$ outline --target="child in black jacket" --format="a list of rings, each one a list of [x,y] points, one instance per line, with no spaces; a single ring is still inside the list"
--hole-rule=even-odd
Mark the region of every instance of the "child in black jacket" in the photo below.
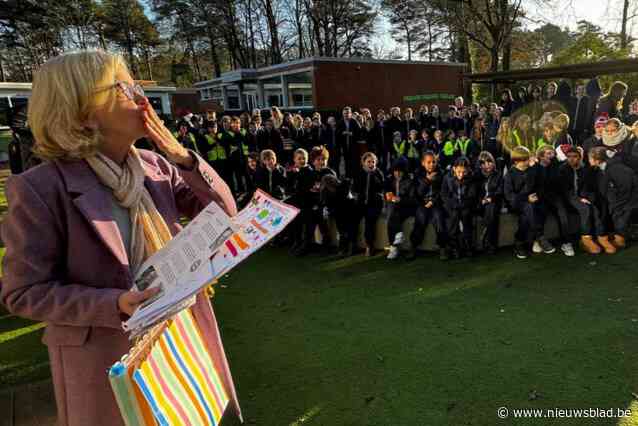
[[[381,213],[383,206],[384,194],[384,177],[381,171],[377,167],[377,158],[375,154],[368,152],[362,156],[361,163],[362,167],[356,176],[354,180],[353,192],[357,200],[358,224],[362,218],[365,218],[365,234],[366,249],[365,254],[367,257],[372,255],[374,250],[374,244],[376,233],[376,223]]]
[[[286,191],[288,195],[286,202],[300,209],[300,213],[290,224],[287,229],[290,234],[290,238],[293,243],[289,253],[293,255],[298,255],[304,244],[304,234],[303,230],[304,218],[306,211],[306,207],[303,202],[305,197],[305,189],[303,185],[304,180],[308,180],[308,176],[312,171],[310,165],[308,165],[308,153],[304,148],[298,148],[293,155],[293,165],[289,167],[286,173],[287,181]]]
[[[302,175],[300,180],[299,191],[302,198],[302,217],[304,225],[303,245],[297,254],[302,255],[311,250],[314,244],[315,229],[318,227],[322,236],[322,245],[327,248],[331,245],[329,233],[323,206],[320,197],[320,191],[322,178],[327,175],[331,175],[336,177],[336,172],[328,167],[329,153],[325,147],[314,147],[310,154],[310,161],[311,165],[308,172]]]
[[[578,213],[580,225],[580,244],[583,250],[590,254],[599,254],[603,250],[608,254],[616,253],[616,249],[611,243],[604,227],[601,215],[596,203],[595,184],[595,170],[583,166],[581,150],[572,146],[566,153],[567,160],[560,168],[560,188],[563,196],[569,206]]]
[[[334,175],[328,174],[322,177],[320,188],[320,197],[321,203],[327,210],[330,217],[334,218],[339,235],[339,255],[344,256],[352,256],[358,235],[358,215],[356,214],[357,202],[352,192],[352,181],[347,178],[340,180]]]
[[[447,260],[446,242],[446,238],[443,208],[440,197],[442,178],[442,172],[438,166],[437,157],[432,151],[427,151],[422,154],[421,165],[422,167],[415,178],[414,197],[416,208],[414,228],[410,237],[412,248],[408,258],[413,259],[416,255],[416,251],[423,241],[427,225],[431,222],[435,229],[437,237],[436,243],[440,250],[440,256],[442,260]]]
[[[465,254],[471,257],[474,251],[473,238],[473,213],[475,208],[477,195],[475,186],[471,176],[471,165],[469,159],[463,156],[455,160],[451,172],[444,177],[441,192],[441,198],[448,218],[447,227],[447,232],[452,257],[457,258]]]
[[[406,161],[398,160],[393,165],[391,169],[391,175],[386,182],[386,187],[385,198],[388,208],[388,237],[391,244],[387,259],[395,259],[399,256],[400,246],[403,241],[402,225],[405,220],[415,215],[415,208],[413,196],[413,181],[408,175]]]
[[[546,241],[543,236],[544,232],[544,222],[545,218],[543,206],[534,186],[534,176],[530,169],[530,152],[525,146],[515,146],[511,152],[511,158],[512,166],[504,177],[504,190],[505,198],[512,212],[518,215],[518,228],[515,234],[515,254],[518,259],[526,259],[529,255],[529,246],[532,242],[540,240]],[[555,251],[551,244],[548,248],[548,252],[552,252],[549,248]]]
[[[419,140],[419,144],[421,148],[421,152],[430,151],[437,153],[438,149],[438,145],[435,139],[428,134],[428,129],[424,128],[421,132],[421,139]]]
[[[552,146],[544,145],[537,150],[537,156],[538,164],[534,166],[535,178],[535,188],[538,195],[547,214],[552,213],[558,220],[561,249],[566,256],[574,256],[575,253],[571,241],[566,204],[562,195],[559,171],[560,165],[556,158],[556,152]],[[534,242],[533,251],[539,253],[546,250],[541,247],[541,241]]]
[[[264,150],[261,154],[261,159],[262,165],[256,173],[255,180],[257,187],[277,199],[282,200],[286,197],[287,177],[286,171],[281,165],[277,164],[277,157],[274,151],[270,150]]]
[[[246,166],[246,158],[249,152],[246,136],[246,129],[241,129],[241,120],[237,116],[231,119],[230,130],[224,133],[223,137],[228,151],[228,165],[230,173],[230,179],[229,186],[235,189],[235,194],[240,194],[245,192],[245,178],[244,174]]]
[[[614,233],[611,242],[617,248],[624,248],[626,244],[627,234],[632,212],[638,208],[638,177],[630,167],[623,163],[622,157],[616,154],[613,158],[608,158],[607,147],[595,147],[589,153],[590,164],[599,170],[596,178],[598,194],[603,197],[613,224]]]
[[[248,154],[247,160],[246,171],[245,175],[246,179],[246,192],[239,197],[237,201],[238,206],[241,210],[245,207],[252,198],[257,187],[256,184],[256,179],[257,173],[259,169],[259,153],[253,152]]]
[[[476,173],[475,178],[477,186],[478,204],[478,211],[482,216],[485,229],[482,239],[483,248],[487,254],[493,254],[498,246],[498,234],[500,213],[503,202],[503,177],[496,165],[495,159],[489,151],[484,151],[479,154],[478,162],[479,168]]]

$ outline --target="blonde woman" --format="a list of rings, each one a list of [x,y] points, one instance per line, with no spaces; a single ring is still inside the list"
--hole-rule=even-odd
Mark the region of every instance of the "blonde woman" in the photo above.
[[[294,114],[293,117],[293,125],[298,132],[302,130],[303,130],[304,118],[299,114]]]
[[[204,160],[178,143],[151,107],[140,86],[135,84],[121,56],[98,51],[79,51],[50,59],[35,75],[27,119],[36,141],[35,151],[46,163],[8,179],[6,192],[9,208],[2,227],[2,236],[6,249],[0,298],[9,311],[19,316],[47,323],[43,340],[48,349],[60,425],[119,425],[123,424],[107,378],[106,370],[131,348],[128,337],[120,325],[142,302],[155,294],[155,289],[131,291],[132,279],[140,265],[148,256],[165,245],[180,229],[180,216],[194,217],[207,203],[216,202],[231,216],[237,212],[229,187]],[[225,363],[225,356],[212,343],[219,339],[213,313],[208,300],[199,294],[197,303],[192,309],[213,357]],[[140,137],[149,137],[166,158],[152,152],[134,149],[133,142]],[[232,378],[223,377],[224,384],[239,414]]]
[[[283,121],[283,114],[279,108],[275,106],[274,106],[272,107],[271,108],[271,117],[273,122],[274,128],[278,130],[281,126]]]
[[[512,141],[515,146],[524,146],[529,149],[533,150],[535,146],[535,140],[534,133],[532,128],[532,124],[531,117],[526,114],[521,114],[516,118],[512,132]]]
[[[512,142],[512,130],[510,124],[510,117],[502,117],[500,123],[496,137],[497,145],[501,148],[498,150],[509,152],[515,146]]]
[[[570,121],[568,114],[560,113],[552,119],[552,123],[555,136],[554,143],[554,147],[558,148],[563,145],[574,145],[571,135],[570,136],[568,132]]]

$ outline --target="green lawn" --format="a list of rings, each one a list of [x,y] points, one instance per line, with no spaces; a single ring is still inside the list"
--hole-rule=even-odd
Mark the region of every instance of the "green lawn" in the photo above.
[[[277,251],[261,252],[222,283],[214,303],[245,416],[252,424],[383,425],[491,425],[495,424],[638,425],[638,405],[631,393],[638,393],[638,278],[635,274],[637,246],[613,257],[589,257],[539,256],[527,261],[515,260],[507,249],[495,257],[443,263],[432,258],[390,264],[380,257],[369,261],[361,257],[337,261],[316,257],[294,260]],[[619,423],[617,419],[570,419],[499,421],[495,411],[502,406],[510,408],[635,408],[636,417]]]
[[[321,425],[493,425],[497,424],[638,425],[638,322],[638,277],[636,273],[637,246],[613,256],[567,258],[561,255],[538,256],[526,261],[515,260],[508,249],[493,257],[443,263],[432,257],[389,263],[380,257],[369,259],[358,256],[345,260],[316,256],[293,260],[282,250],[267,248],[220,282],[214,304],[245,417],[250,425],[316,424]],[[11,386],[41,380],[49,376],[46,348],[41,344],[42,324],[17,318],[0,309],[0,393]],[[495,410],[502,405],[511,409],[544,408],[633,408],[636,414],[628,419],[558,419],[498,420]],[[7,205],[0,195],[0,215]]]
[[[506,250],[493,257],[444,263],[428,257],[412,262],[389,263],[381,258],[366,259],[360,256],[343,261],[314,255],[300,260],[289,258],[283,250],[269,249],[258,254],[220,283],[214,303],[246,421],[259,425],[301,424],[370,425],[490,425],[495,424],[638,425],[638,406],[631,393],[638,393],[638,277],[634,274],[638,246],[611,257],[588,257],[583,255],[570,259],[557,254],[518,261]],[[0,314],[0,388],[47,377],[46,350],[38,343],[42,331],[33,327],[35,323]],[[582,419],[498,421],[496,408],[503,406],[514,408],[635,408],[637,418],[624,421],[601,419],[588,423]]]

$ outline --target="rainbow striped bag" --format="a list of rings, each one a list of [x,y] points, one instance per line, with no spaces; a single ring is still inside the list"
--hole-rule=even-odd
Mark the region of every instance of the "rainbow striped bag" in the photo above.
[[[123,418],[127,426],[210,425],[218,425],[229,403],[229,398],[218,372],[207,350],[190,309],[184,309],[171,320],[154,328],[130,354],[111,368],[109,376],[114,393]]]

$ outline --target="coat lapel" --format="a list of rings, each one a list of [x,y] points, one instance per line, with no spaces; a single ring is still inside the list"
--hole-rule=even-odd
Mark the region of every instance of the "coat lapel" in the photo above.
[[[112,196],[108,188],[101,184],[95,174],[84,160],[71,162],[56,161],[56,165],[64,178],[67,190],[71,194],[75,205],[95,231],[100,239],[120,262],[125,265],[129,264],[128,256],[118,227],[113,216]]]

